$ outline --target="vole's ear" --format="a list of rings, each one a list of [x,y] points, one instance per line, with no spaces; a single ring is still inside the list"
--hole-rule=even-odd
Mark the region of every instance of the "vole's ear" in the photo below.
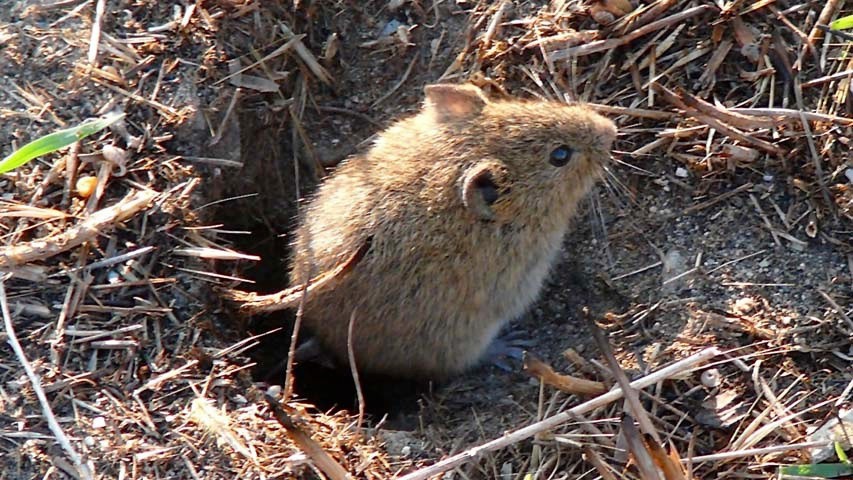
[[[469,119],[479,114],[488,103],[488,99],[479,87],[472,85],[433,84],[425,87],[425,106],[436,113],[439,121],[452,121]]]
[[[462,177],[462,198],[464,206],[476,216],[482,220],[490,221],[496,218],[494,209],[492,207],[502,196],[507,194],[510,190],[508,175],[505,166],[498,162],[482,162],[468,169]]]

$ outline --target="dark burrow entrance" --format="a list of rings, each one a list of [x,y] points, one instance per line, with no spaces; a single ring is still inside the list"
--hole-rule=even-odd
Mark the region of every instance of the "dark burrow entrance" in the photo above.
[[[233,264],[223,265],[220,274],[233,275],[255,282],[236,285],[239,289],[261,293],[271,293],[287,288],[289,246],[297,212],[297,197],[303,198],[313,190],[322,175],[323,168],[318,165],[305,165],[303,161],[295,169],[291,136],[287,130],[286,113],[277,114],[271,119],[247,111],[240,116],[240,157],[244,165],[237,174],[221,174],[209,179],[208,201],[230,200],[214,207],[206,221],[221,225],[222,229],[247,233],[227,237],[230,247],[240,252],[261,257],[262,261],[243,264],[235,271]],[[256,365],[252,371],[254,380],[272,385],[284,383],[286,363],[296,311],[285,310],[244,320],[238,334],[242,338],[258,336],[259,345],[247,353]],[[358,410],[357,395],[352,375],[348,368],[333,368],[317,362],[304,362],[294,369],[294,385],[297,398],[306,400],[322,411],[344,409],[354,412]],[[413,427],[419,397],[430,390],[431,384],[384,377],[362,376],[360,380],[368,414],[375,423],[384,418],[399,428]],[[310,339],[310,332],[304,329],[300,334],[300,344]],[[226,308],[227,315],[238,316],[236,311]]]

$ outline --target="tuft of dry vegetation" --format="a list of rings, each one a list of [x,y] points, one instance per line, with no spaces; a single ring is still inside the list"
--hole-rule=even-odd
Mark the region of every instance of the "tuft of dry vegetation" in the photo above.
[[[90,2],[6,2],[0,16],[0,157],[35,138],[109,112],[125,113],[123,122],[0,177],[0,300],[4,325],[0,338],[14,347],[0,352],[1,469],[8,478],[425,478],[451,470],[455,478],[700,478],[772,478],[779,464],[806,463],[827,441],[809,435],[851,408],[853,341],[853,120],[851,39],[824,26],[848,11],[843,2],[653,0],[479,1],[262,2],[254,0],[176,4],[146,0],[98,0]],[[588,103],[616,120],[621,132],[605,191],[591,200],[588,218],[567,241],[566,257],[539,305],[520,324],[535,342],[532,375],[478,370],[425,395],[405,432],[377,416],[367,430],[346,410],[320,410],[305,398],[261,393],[267,376],[254,365],[265,341],[284,357],[276,332],[243,321],[215,292],[226,286],[270,292],[284,288],[285,246],[298,198],[388,121],[416,107],[424,83],[474,81],[497,95],[540,96]],[[586,325],[574,311],[582,303],[590,306],[597,326]],[[589,346],[589,329],[602,328],[610,340]],[[622,384],[622,393],[589,394]]]

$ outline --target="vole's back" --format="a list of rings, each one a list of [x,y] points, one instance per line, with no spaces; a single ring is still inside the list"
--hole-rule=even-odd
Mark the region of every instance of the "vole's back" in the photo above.
[[[369,249],[352,271],[307,299],[304,317],[307,326],[329,350],[345,363],[347,356],[347,328],[352,316],[354,323],[352,343],[358,370],[405,376],[445,377],[474,365],[504,323],[521,314],[535,300],[578,203],[593,182],[614,133],[612,123],[583,108],[540,102],[539,107],[563,108],[565,113],[520,120],[533,122],[529,144],[524,142],[524,129],[512,115],[512,103],[491,103],[474,87],[435,86],[427,92],[427,107],[418,115],[398,123],[383,132],[371,150],[344,163],[327,179],[304,209],[295,241],[291,285],[301,284],[308,275],[332,270],[369,240]],[[571,141],[578,145],[572,170],[556,168],[547,161],[552,148],[539,134],[550,128],[557,129],[556,145]],[[611,138],[580,139],[577,127],[563,124],[565,115],[589,123],[584,128]],[[505,144],[525,146],[523,151],[506,151]],[[519,111],[526,115],[538,111],[525,104]],[[483,121],[496,112],[507,117]]]

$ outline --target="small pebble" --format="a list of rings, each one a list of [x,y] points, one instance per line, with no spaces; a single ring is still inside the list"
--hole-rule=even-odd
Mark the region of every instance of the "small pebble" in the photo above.
[[[748,297],[742,297],[735,301],[732,307],[735,313],[741,315],[745,315],[753,311],[758,306],[758,302],[754,298]]]
[[[95,429],[100,429],[105,427],[106,426],[106,422],[104,417],[100,416],[93,418],[92,424],[92,428]]]
[[[395,19],[390,20],[382,29],[379,34],[379,37],[383,37],[391,35],[397,31],[398,27],[403,26],[403,24]]]
[[[266,393],[269,395],[276,397],[280,394],[282,389],[280,385],[272,385],[267,389]]]
[[[76,183],[75,188],[77,195],[83,198],[89,198],[95,191],[98,181],[96,177],[90,176],[83,176],[78,179]]]
[[[708,388],[715,388],[719,385],[720,381],[720,372],[716,369],[708,369],[701,374],[701,381],[704,386]]]
[[[684,168],[679,166],[676,170],[675,175],[680,178],[686,178],[689,176],[688,171]]]

